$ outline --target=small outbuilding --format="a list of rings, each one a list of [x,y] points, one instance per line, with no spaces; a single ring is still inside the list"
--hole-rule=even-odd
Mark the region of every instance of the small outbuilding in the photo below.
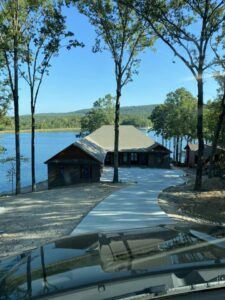
[[[104,125],[89,135],[72,144],[45,162],[48,166],[48,182],[49,188],[74,184],[84,182],[95,182],[100,181],[102,166],[107,165],[112,166],[114,161],[114,126],[110,125]],[[124,126],[121,125],[119,131],[119,166],[142,166],[158,168],[170,168],[170,150],[155,141],[133,126],[128,125]]]
[[[188,167],[194,167],[197,165],[198,159],[198,144],[196,144],[188,143],[186,147],[184,149],[186,150],[185,159],[185,165]],[[204,153],[203,158],[204,156],[204,163],[206,167],[208,162],[209,162],[212,149],[212,146],[210,145],[205,144],[204,147]],[[216,153],[215,160],[216,162],[220,160],[220,156],[222,152],[223,154],[225,150],[220,147],[218,147]]]
[[[70,145],[45,162],[48,167],[48,187],[52,188],[60,186],[66,186],[78,183],[96,182],[100,182],[101,170],[103,166],[106,153],[102,149],[86,140],[82,140],[82,142],[78,141]]]

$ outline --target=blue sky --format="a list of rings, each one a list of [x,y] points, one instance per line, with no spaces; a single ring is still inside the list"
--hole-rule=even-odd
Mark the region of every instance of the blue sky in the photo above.
[[[94,101],[108,93],[115,94],[115,83],[113,62],[110,53],[104,52],[95,54],[91,51],[95,38],[94,28],[89,23],[87,18],[79,14],[73,7],[65,10],[69,29],[74,32],[77,39],[85,44],[85,48],[75,48],[70,51],[62,50],[59,56],[52,60],[52,66],[49,77],[45,77],[39,96],[37,106],[37,113],[56,112],[68,112],[91,107]],[[197,96],[196,83],[192,78],[190,71],[177,58],[173,64],[174,57],[173,54],[166,45],[161,42],[157,42],[156,47],[157,51],[148,50],[140,56],[142,61],[139,70],[139,74],[133,78],[133,82],[130,83],[123,89],[121,102],[121,106],[151,104],[162,103],[165,99],[167,93],[183,86]],[[29,114],[30,112],[28,87],[21,79],[20,86],[20,114]],[[208,79],[205,87],[205,100],[212,99],[215,95],[215,84],[212,79]]]

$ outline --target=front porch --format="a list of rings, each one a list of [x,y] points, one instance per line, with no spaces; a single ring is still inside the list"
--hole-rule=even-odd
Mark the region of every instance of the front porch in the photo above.
[[[170,166],[170,156],[168,153],[162,152],[132,152],[121,152],[123,151],[119,152],[119,166],[124,166],[128,167],[137,166],[145,166],[155,168],[169,168]],[[105,165],[108,166],[113,166],[114,162],[114,153],[112,152],[108,152],[105,159]]]

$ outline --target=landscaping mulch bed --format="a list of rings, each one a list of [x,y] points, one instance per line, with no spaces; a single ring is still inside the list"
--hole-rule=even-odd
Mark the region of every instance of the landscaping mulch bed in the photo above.
[[[220,178],[215,178],[209,179],[206,177],[203,178],[203,187],[202,192],[193,192],[194,184],[194,174],[193,170],[189,170],[186,173],[187,182],[184,185],[173,187],[168,188],[162,192],[159,196],[159,204],[166,213],[177,220],[181,220],[202,223],[209,223],[225,225],[225,180]]]

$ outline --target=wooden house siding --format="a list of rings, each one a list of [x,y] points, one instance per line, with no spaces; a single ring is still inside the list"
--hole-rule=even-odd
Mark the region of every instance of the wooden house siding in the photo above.
[[[154,153],[149,153],[148,160],[148,166],[154,168],[169,168],[170,166],[170,155],[165,153],[156,152]]]
[[[143,166],[165,168],[169,168],[170,166],[170,154],[167,152],[119,152],[119,166],[130,166],[128,167],[135,166]],[[105,165],[112,166],[114,161],[114,153],[112,152],[108,152],[106,156],[105,163]]]
[[[71,145],[62,151],[46,162],[48,165],[48,184],[49,188],[52,188],[62,186],[66,186],[79,183],[92,182],[99,182],[101,175],[101,167],[102,169],[101,163],[74,145]]]
[[[198,144],[187,144],[187,146],[185,148],[186,152],[185,157],[185,163],[187,167],[194,167],[197,165],[198,159]],[[206,167],[207,167],[207,164],[209,164],[210,157],[212,149],[212,146],[210,145],[205,144],[204,147],[203,162]],[[215,160],[216,162],[220,160],[221,156],[221,155],[225,153],[225,150],[222,148],[218,147],[216,151]]]
[[[188,167],[194,167],[196,165],[197,161],[197,152],[195,151],[191,151],[189,147],[187,145],[186,150],[185,161],[185,165]]]

